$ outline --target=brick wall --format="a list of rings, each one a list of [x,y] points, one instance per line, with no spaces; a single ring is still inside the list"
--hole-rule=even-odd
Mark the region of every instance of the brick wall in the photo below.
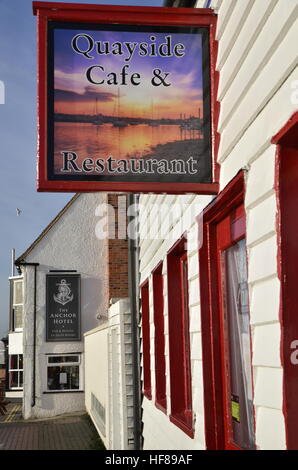
[[[128,293],[128,242],[127,238],[123,239],[118,239],[119,233],[123,234],[126,229],[127,223],[126,214],[126,204],[123,204],[124,196],[119,194],[108,194],[108,204],[114,208],[113,214],[109,214],[109,228],[110,236],[108,242],[108,258],[109,280],[109,299],[114,298],[127,298],[129,294]],[[121,214],[126,216],[120,218],[120,214]]]

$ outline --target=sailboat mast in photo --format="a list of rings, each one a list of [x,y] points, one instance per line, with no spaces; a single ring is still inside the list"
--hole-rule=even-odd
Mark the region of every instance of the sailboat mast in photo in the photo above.
[[[122,128],[127,126],[128,124],[123,120],[121,120],[120,115],[120,90],[118,86],[117,101],[117,119],[113,124],[114,127]]]

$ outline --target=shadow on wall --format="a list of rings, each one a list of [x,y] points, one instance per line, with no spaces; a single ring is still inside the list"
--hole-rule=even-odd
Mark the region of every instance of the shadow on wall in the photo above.
[[[108,286],[104,282],[103,278],[82,277],[81,289],[82,309],[82,333],[93,329],[97,327],[102,321],[107,319],[108,313],[109,302],[108,293]]]

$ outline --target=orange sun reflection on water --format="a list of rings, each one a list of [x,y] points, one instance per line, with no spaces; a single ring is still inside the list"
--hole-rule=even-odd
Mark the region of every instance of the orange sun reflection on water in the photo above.
[[[60,171],[62,162],[61,151],[75,152],[79,158],[75,161],[79,164],[87,157],[92,158],[95,160],[99,158],[106,159],[110,156],[115,159],[134,158],[139,158],[151,152],[151,148],[159,144],[182,140],[181,130],[179,126],[175,125],[162,125],[154,127],[145,124],[135,125],[128,125],[122,128],[115,127],[111,124],[96,125],[88,123],[76,123],[56,122],[54,131],[55,137],[55,171]]]

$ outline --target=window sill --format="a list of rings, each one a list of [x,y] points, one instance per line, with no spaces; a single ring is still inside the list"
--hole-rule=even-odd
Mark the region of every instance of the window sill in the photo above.
[[[193,429],[184,422],[180,417],[176,416],[170,415],[170,421],[174,424],[191,438],[193,439],[194,437],[194,433]]]
[[[53,394],[70,393],[85,393],[85,391],[83,390],[54,390],[52,391],[46,391],[42,393],[45,394]]]
[[[163,412],[165,414],[167,414],[166,402],[164,401],[165,403],[164,404],[157,401],[155,401],[155,404],[156,408]]]
[[[152,395],[151,391],[144,391],[143,394],[148,400],[152,400]]]

